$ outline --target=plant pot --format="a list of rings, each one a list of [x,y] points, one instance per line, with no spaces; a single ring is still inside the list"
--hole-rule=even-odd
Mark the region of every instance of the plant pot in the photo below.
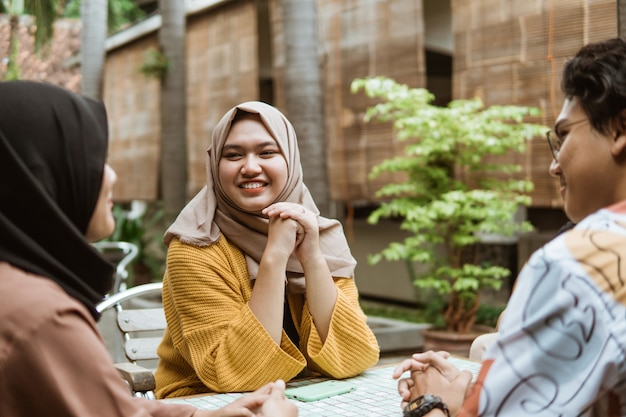
[[[496,330],[488,326],[475,325],[470,333],[463,334],[442,329],[425,329],[421,331],[424,341],[424,350],[427,351],[429,350],[438,351],[442,350],[454,355],[465,357],[469,357],[469,352],[471,344],[476,337],[482,334],[493,332]]]
[[[417,323],[383,317],[367,316],[367,323],[377,339],[381,353],[385,353],[395,351],[418,351],[423,345],[423,339],[421,335],[422,330],[432,325],[425,323]]]

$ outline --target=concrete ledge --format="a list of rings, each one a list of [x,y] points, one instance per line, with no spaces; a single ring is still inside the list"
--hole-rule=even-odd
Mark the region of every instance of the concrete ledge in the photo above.
[[[381,353],[388,352],[406,350],[413,350],[417,351],[423,347],[424,343],[421,330],[431,327],[431,324],[425,323],[416,323],[374,316],[368,316],[367,322],[376,337],[379,344]]]

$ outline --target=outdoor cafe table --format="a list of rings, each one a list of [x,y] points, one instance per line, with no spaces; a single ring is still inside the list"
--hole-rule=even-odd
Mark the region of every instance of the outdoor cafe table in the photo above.
[[[354,378],[345,379],[357,388],[353,391],[345,394],[337,395],[313,402],[304,402],[292,400],[296,403],[299,409],[299,417],[320,417],[339,416],[370,417],[401,416],[400,398],[397,392],[397,381],[392,378],[392,371],[398,364],[372,367]],[[162,400],[167,402],[192,405],[200,409],[211,410],[223,407],[242,395],[241,393],[226,393],[224,394],[214,394],[198,395]],[[468,369],[476,376],[480,367],[480,363],[467,359],[453,356],[449,359],[460,369]],[[316,377],[288,382],[287,388],[298,387],[323,381],[329,379]]]

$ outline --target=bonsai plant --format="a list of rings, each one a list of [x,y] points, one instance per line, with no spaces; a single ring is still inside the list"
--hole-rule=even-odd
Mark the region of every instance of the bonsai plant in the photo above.
[[[520,206],[529,205],[532,183],[523,179],[514,179],[512,174],[520,171],[520,166],[496,161],[498,156],[525,150],[527,140],[544,132],[546,128],[537,124],[523,122],[525,117],[539,115],[539,109],[519,106],[491,106],[486,109],[480,99],[451,101],[445,108],[432,105],[434,96],[424,88],[410,88],[384,76],[353,80],[352,93],[362,90],[367,96],[380,99],[379,103],[367,108],[364,121],[391,122],[398,139],[407,142],[404,155],[386,160],[374,167],[370,175],[374,178],[384,173],[401,174],[401,181],[384,185],[376,194],[384,201],[368,218],[369,223],[375,224],[382,218],[400,218],[402,228],[410,233],[405,240],[392,243],[379,253],[370,256],[370,263],[376,263],[383,259],[393,261],[405,261],[409,268],[409,275],[417,287],[434,289],[443,299],[445,307],[445,330],[467,334],[472,329],[480,301],[478,292],[485,288],[499,289],[503,278],[511,274],[507,268],[478,261],[478,245],[485,234],[511,235],[533,229],[528,222],[517,222],[512,219]],[[427,266],[424,273],[416,273],[416,263]]]

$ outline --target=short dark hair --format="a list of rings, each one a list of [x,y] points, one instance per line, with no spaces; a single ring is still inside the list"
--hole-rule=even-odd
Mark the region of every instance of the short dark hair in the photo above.
[[[591,43],[581,48],[577,54],[565,64],[561,86],[563,92],[568,98],[575,97],[579,99],[581,107],[589,119],[591,124],[597,131],[607,134],[612,122],[626,107],[626,42],[619,38],[615,38],[595,43]]]

